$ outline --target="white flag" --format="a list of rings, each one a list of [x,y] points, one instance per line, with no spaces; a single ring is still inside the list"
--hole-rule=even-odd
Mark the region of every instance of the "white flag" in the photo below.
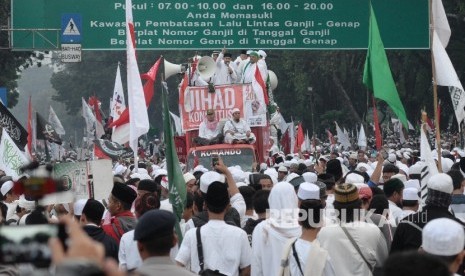
[[[367,141],[363,125],[362,123],[360,129],[358,136],[358,140],[357,144],[360,148],[365,149],[367,146]]]
[[[421,177],[420,183],[421,185],[421,199],[424,205],[427,195],[427,183],[429,179],[432,175],[438,174],[438,170],[428,141],[424,130],[422,125],[421,131],[420,152],[421,156],[420,156],[422,164]]]
[[[294,152],[295,142],[295,127],[293,121],[290,123],[288,123],[289,137],[291,138],[290,145],[290,153],[292,153]]]
[[[170,111],[171,112],[169,112],[174,122],[175,126],[175,132],[178,134],[176,135],[180,135],[182,134],[181,125],[181,121],[180,117]]]
[[[114,91],[112,100],[111,101],[111,105],[110,114],[113,119],[113,121],[115,121],[119,118],[122,113],[126,108],[126,105],[123,90],[120,71],[120,66],[118,63],[117,71],[115,79]]]
[[[86,124],[86,138],[91,139],[95,139],[96,133],[95,134],[96,130],[97,121],[91,109],[83,98],[82,99],[82,115],[85,120]]]
[[[59,135],[65,135],[65,131],[63,127],[52,106],[50,106],[49,115],[48,121],[53,128],[54,128],[56,133]]]
[[[8,134],[3,127],[2,131],[2,135],[0,143],[0,169],[4,171],[6,175],[11,176],[15,179],[21,174],[20,168],[25,165],[29,163],[27,158],[16,145],[15,143]]]
[[[432,3],[432,10],[434,26],[434,29],[437,33],[443,47],[446,48],[448,44],[451,35],[451,31],[447,18],[442,2],[442,0],[433,0]]]
[[[336,128],[337,133],[338,141],[342,146],[343,148],[348,149],[350,148],[351,144],[348,137],[341,129],[338,125],[337,122],[335,122]]]
[[[453,66],[451,61],[446,52],[435,30],[433,33],[433,51],[437,85],[445,86],[449,86],[449,91],[451,98],[457,121],[460,124],[465,118],[465,93],[462,85]]]
[[[126,38],[127,54],[127,75],[128,93],[130,129],[129,140],[129,144],[136,157],[138,150],[138,138],[142,135],[147,133],[149,129],[149,122],[144,93],[136,58],[135,43],[135,36],[132,12],[132,0],[126,0],[126,32],[127,40]]]

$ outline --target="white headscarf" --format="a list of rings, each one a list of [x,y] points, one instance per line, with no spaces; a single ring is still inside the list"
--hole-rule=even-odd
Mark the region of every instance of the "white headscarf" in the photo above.
[[[287,182],[278,182],[272,189],[268,200],[270,208],[270,216],[267,220],[270,227],[277,231],[282,235],[286,237],[294,237],[301,234],[301,229],[298,223],[298,199],[293,186]]]

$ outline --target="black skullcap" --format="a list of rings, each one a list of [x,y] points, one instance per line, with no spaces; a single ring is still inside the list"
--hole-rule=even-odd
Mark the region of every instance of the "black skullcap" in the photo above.
[[[289,183],[293,185],[296,190],[300,185],[301,183],[305,182],[305,179],[301,176],[300,176],[293,178]]]
[[[224,57],[230,57],[231,59],[232,55],[231,53],[230,53],[224,53]]]
[[[217,181],[216,181],[209,185],[205,198],[206,203],[215,207],[224,207],[228,204],[229,204],[230,199],[229,198],[229,193],[227,188],[227,184]]]
[[[151,192],[156,192],[157,190],[157,185],[155,182],[155,181],[148,179],[144,179],[146,180],[142,180],[139,182],[137,190],[139,190]]]
[[[340,161],[337,159],[332,159],[328,161],[326,165],[326,173],[334,176],[336,183],[343,175],[343,173]]]
[[[131,205],[136,198],[138,194],[131,188],[125,184],[118,183],[114,183],[113,190],[112,188],[111,194],[117,199],[123,202]]]
[[[247,54],[247,50],[241,50],[241,54]]]
[[[155,209],[148,211],[143,215],[139,219],[134,232],[134,240],[139,241],[144,240],[148,238],[161,237],[166,236],[173,233],[176,220],[174,214],[168,211]]]

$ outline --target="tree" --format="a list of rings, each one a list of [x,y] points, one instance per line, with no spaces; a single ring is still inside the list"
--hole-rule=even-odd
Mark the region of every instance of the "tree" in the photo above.
[[[17,81],[19,78],[22,71],[33,65],[41,66],[41,61],[43,58],[43,54],[34,52],[16,52],[9,49],[9,35],[7,31],[0,31],[0,87],[7,87],[7,93],[8,107],[12,107],[16,105],[18,101],[19,92],[17,88]],[[0,29],[8,25],[8,21],[10,18],[10,0],[0,0]]]

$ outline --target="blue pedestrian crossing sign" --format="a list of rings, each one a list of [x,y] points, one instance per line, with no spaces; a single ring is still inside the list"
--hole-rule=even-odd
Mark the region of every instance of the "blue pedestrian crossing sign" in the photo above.
[[[66,14],[62,14],[61,21],[61,43],[79,43],[81,42],[82,32],[82,19],[81,14],[72,13],[68,13]]]

